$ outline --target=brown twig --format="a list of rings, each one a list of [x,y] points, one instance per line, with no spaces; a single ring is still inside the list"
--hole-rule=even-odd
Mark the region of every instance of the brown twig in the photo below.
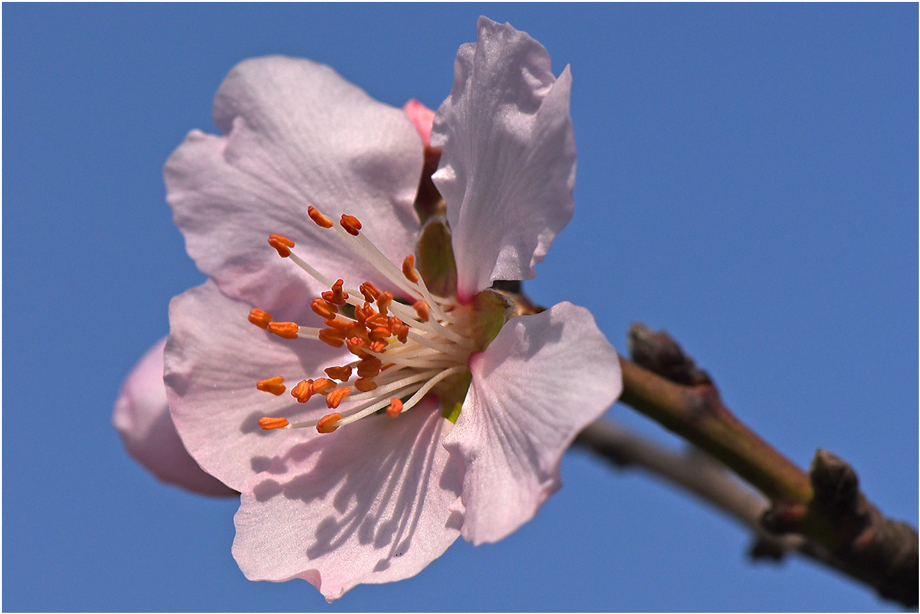
[[[918,539],[916,531],[908,525],[885,518],[859,490],[856,472],[845,462],[824,451],[818,451],[808,475],[738,420],[723,403],[712,379],[694,363],[666,333],[656,333],[637,323],[630,328],[630,351],[636,363],[621,357],[624,388],[621,400],[716,458],[767,497],[772,505],[761,517],[761,527],[774,534],[797,534],[806,538],[800,550],[875,588],[882,597],[897,601],[908,607],[916,607],[918,599]]]

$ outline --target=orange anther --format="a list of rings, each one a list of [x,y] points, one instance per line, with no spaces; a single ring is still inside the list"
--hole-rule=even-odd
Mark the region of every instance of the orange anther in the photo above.
[[[270,430],[287,427],[289,425],[289,421],[285,418],[263,417],[259,419],[258,423],[261,428],[265,430]]]
[[[324,322],[329,328],[345,333],[351,323],[346,320],[340,320],[333,318],[324,320]]]
[[[407,343],[409,330],[409,326],[401,322],[399,324],[395,324],[391,326],[392,334],[396,336],[399,342],[403,343]]]
[[[313,206],[308,206],[308,214],[311,219],[318,225],[323,228],[330,228],[334,225],[332,219],[326,216],[321,213]]]
[[[343,332],[330,328],[319,330],[318,339],[326,344],[336,348],[341,348],[345,343],[345,336]]]
[[[330,378],[337,379],[343,382],[347,381],[351,376],[353,368],[350,366],[334,366],[324,369],[325,372]]]
[[[325,319],[334,318],[338,310],[337,306],[321,298],[312,299],[311,306],[312,311]]]
[[[395,418],[399,416],[402,411],[403,407],[403,403],[400,399],[396,398],[392,398],[390,404],[386,409],[386,413],[388,417]]]
[[[377,313],[369,303],[366,301],[362,307],[356,307],[354,315],[355,319],[359,324],[364,325],[367,319],[371,317]]]
[[[272,316],[263,310],[254,308],[250,312],[248,319],[251,323],[263,329],[267,329],[269,322],[270,324],[273,320]]]
[[[421,321],[425,322],[429,321],[430,317],[430,308],[427,302],[423,300],[420,300],[413,304],[413,307],[418,315]]]
[[[343,213],[340,223],[345,230],[350,234],[357,237],[359,233],[358,231],[362,228],[362,225],[356,217],[344,214]]]
[[[283,377],[281,376],[274,377],[258,381],[256,386],[258,390],[268,392],[277,396],[283,394],[286,388],[283,384]]]
[[[331,303],[341,306],[346,304],[349,295],[343,291],[343,280],[339,278],[332,286],[330,291],[326,291],[321,293],[322,298]]]
[[[309,380],[303,380],[296,385],[291,391],[291,395],[301,403],[305,403],[310,399],[313,394],[312,389],[313,379]]]
[[[311,383],[311,392],[315,394],[322,394],[324,395],[336,388],[336,383],[327,378],[318,378]]]
[[[397,317],[393,316],[393,317],[388,318],[387,326],[393,336],[396,336],[399,341],[403,343],[407,342],[409,327],[405,324]]]
[[[360,378],[368,378],[376,376],[381,370],[382,363],[380,359],[373,356],[367,355],[357,364],[357,373]]]
[[[266,329],[267,331],[285,339],[297,339],[299,327],[295,322],[268,322]]]
[[[377,300],[378,311],[381,315],[385,315],[387,309],[392,302],[394,297],[392,293],[388,292],[383,292]]]
[[[330,433],[334,431],[338,428],[338,422],[342,417],[342,415],[338,413],[332,413],[325,416],[318,421],[316,428],[319,433]]]
[[[332,409],[336,409],[345,397],[351,393],[351,388],[347,387],[339,387],[328,393],[326,397],[327,406]]]
[[[362,323],[355,322],[351,322],[348,326],[345,331],[346,338],[359,337],[366,338],[368,334],[368,331]]]
[[[373,380],[372,378],[358,378],[354,383],[355,388],[361,392],[368,392],[373,390],[377,388],[377,384]]]
[[[415,270],[414,265],[415,259],[414,255],[409,255],[404,260],[402,264],[402,271],[404,275],[410,282],[414,283],[418,282],[419,278],[418,272]]]
[[[368,345],[368,349],[379,354],[379,353],[383,353],[386,349],[388,345],[386,341],[381,340],[379,341],[372,342]]]
[[[371,303],[375,302],[382,292],[369,282],[364,282],[359,288],[359,289],[365,298],[367,302]]]
[[[290,248],[296,246],[294,242],[286,237],[278,234],[271,234],[268,240],[269,244],[278,251],[279,255],[284,258],[290,256]]]
[[[377,327],[370,331],[368,337],[370,341],[376,341],[387,338],[391,336],[391,331],[387,328],[381,327]]]
[[[364,350],[369,344],[367,340],[361,337],[353,337],[346,340],[345,344],[350,352],[359,357],[363,357],[367,355]]]
[[[366,320],[366,326],[371,329],[380,327],[387,328],[389,327],[389,322],[388,318],[384,315],[375,313]]]

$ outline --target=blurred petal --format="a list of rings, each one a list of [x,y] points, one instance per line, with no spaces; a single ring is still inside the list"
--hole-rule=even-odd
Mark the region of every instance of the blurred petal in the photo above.
[[[245,486],[240,509],[235,518],[237,533],[232,552],[244,573],[251,580],[284,581],[299,577],[314,584],[330,602],[359,583],[385,583],[413,576],[442,554],[458,536],[463,513],[449,512],[450,506],[458,504],[459,471],[440,443],[452,425],[442,418],[434,405],[429,402],[395,419],[375,415],[292,449],[283,457],[276,460],[268,471],[253,478]],[[273,432],[274,439],[288,438],[290,431]]]
[[[568,67],[555,79],[547,50],[527,34],[481,17],[478,23],[478,42],[461,46],[456,57],[453,91],[437,111],[431,138],[432,146],[443,149],[439,171],[432,177],[446,202],[457,263],[459,296],[467,298],[497,280],[525,280],[535,276],[534,265],[542,261],[554,237],[572,218],[576,154],[569,110],[571,76]]]
[[[329,412],[319,398],[302,405],[287,393],[277,396],[255,389],[259,380],[283,375],[288,390],[307,374],[318,374],[348,353],[309,339],[283,340],[247,322],[250,305],[224,296],[212,281],[173,298],[170,307],[170,334],[165,353],[165,381],[173,419],[187,449],[204,469],[238,491],[249,477],[267,468],[274,457],[284,455],[293,446],[319,435],[313,428],[287,431],[282,439],[259,427],[258,420],[263,416],[305,417],[317,418]]]
[[[560,487],[559,466],[562,456],[579,431],[602,414],[619,397],[622,387],[618,356],[586,309],[567,303],[560,303],[546,312],[511,319],[484,352],[471,358],[472,384],[455,427],[445,441],[447,450],[460,457],[466,468],[462,494],[466,515],[462,531],[464,538],[476,544],[501,540],[533,517],[544,501]]]
[[[175,222],[185,236],[187,250],[202,271],[214,278],[224,293],[267,310],[299,304],[323,290],[312,279],[305,282],[314,292],[302,293],[304,275],[267,245],[268,235],[278,233],[311,245],[310,263],[333,280],[344,275],[339,268],[352,259],[331,233],[321,233],[306,214],[310,204],[337,220],[343,212],[356,216],[368,225],[367,235],[392,259],[399,263],[410,251],[419,223],[412,207],[423,163],[423,151],[417,133],[403,111],[377,102],[328,67],[305,60],[275,56],[244,61],[232,70],[219,89],[214,102],[214,119],[224,136],[212,136],[193,130],[165,164],[164,175]],[[379,280],[377,272],[356,263],[349,272],[362,280]]]
[[[148,350],[124,381],[114,410],[113,421],[129,454],[159,479],[197,493],[219,496],[232,496],[238,494],[200,468],[183,446],[170,415],[163,378],[164,347],[166,343],[165,338]]]

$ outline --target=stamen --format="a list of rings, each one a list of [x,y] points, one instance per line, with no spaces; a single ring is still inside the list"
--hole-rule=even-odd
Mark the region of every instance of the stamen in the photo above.
[[[313,395],[312,389],[313,379],[309,380],[303,380],[296,385],[291,391],[291,395],[300,403],[306,403]]]
[[[343,332],[330,328],[320,330],[317,336],[319,340],[335,348],[341,348],[345,343],[345,336]]]
[[[380,340],[385,339],[391,336],[391,331],[387,328],[381,327],[377,327],[370,331],[368,337],[370,341],[376,341]]]
[[[342,417],[342,415],[338,413],[332,413],[325,416],[319,420],[316,426],[317,431],[321,433],[330,433],[334,431],[338,428],[338,422]]]
[[[275,322],[270,314],[258,309],[250,310],[249,321],[269,332],[287,339],[312,338],[337,348],[345,347],[360,359],[324,369],[326,377],[300,380],[289,392],[300,403],[305,403],[315,395],[323,395],[329,409],[336,410],[348,399],[341,413],[333,412],[322,417],[292,424],[285,418],[264,417],[259,424],[264,429],[315,427],[319,433],[327,433],[382,410],[394,418],[413,407],[441,381],[468,368],[468,359],[475,346],[471,332],[471,315],[468,308],[459,305],[451,298],[433,297],[416,269],[416,257],[410,254],[399,265],[388,258],[361,232],[362,224],[355,216],[342,215],[339,225],[311,205],[307,215],[321,228],[334,230],[336,235],[356,256],[381,274],[390,291],[382,291],[369,281],[346,289],[344,280],[325,276],[292,252],[295,243],[282,235],[271,235],[268,242],[283,257],[288,257],[310,276],[329,289],[310,302],[311,310],[325,321],[325,328],[302,327],[293,322]],[[259,381],[257,389],[280,395],[286,390],[282,376]],[[407,301],[395,300],[396,294]]]
[[[357,364],[357,373],[359,377],[366,378],[370,378],[376,376],[381,371],[382,365],[382,361],[378,358],[371,356],[366,356]]]
[[[322,292],[321,297],[332,304],[341,306],[347,304],[348,294],[343,291],[343,280],[339,278],[331,287],[331,291]]]
[[[296,339],[298,336],[299,326],[293,322],[269,322],[266,327],[267,331],[285,339]]]
[[[290,249],[296,246],[293,241],[282,235],[276,234],[271,234],[268,240],[269,244],[278,251],[279,255],[283,258],[287,257],[291,254]]]
[[[350,234],[354,236],[359,236],[359,231],[362,227],[361,222],[354,216],[343,214],[340,223],[343,228]]]
[[[332,409],[337,409],[343,399],[351,393],[351,388],[347,387],[339,387],[330,392],[326,396],[327,406]]]
[[[353,337],[346,340],[345,344],[349,352],[359,357],[363,357],[367,355],[364,350],[369,346],[368,340],[360,337]]]
[[[427,302],[423,300],[419,300],[412,305],[422,322],[428,322],[430,318],[430,310],[429,306]]]
[[[308,214],[311,219],[318,225],[323,228],[333,228],[333,221],[328,217],[319,212],[315,207],[309,205],[308,210]]]
[[[370,303],[376,302],[380,295],[381,295],[381,291],[375,287],[372,283],[368,282],[364,282],[359,289],[364,296],[367,302]]]
[[[251,323],[263,329],[266,329],[269,323],[273,321],[272,316],[263,310],[254,308],[250,312],[248,319]]]
[[[358,378],[354,383],[355,388],[361,392],[369,392],[377,388],[377,384],[373,380],[372,378]]]
[[[325,378],[318,378],[311,383],[311,392],[314,394],[322,394],[324,395],[336,388],[336,384],[332,380]]]
[[[415,259],[414,255],[409,255],[404,260],[402,266],[402,271],[405,277],[412,283],[417,283],[419,279],[419,275],[414,266]]]
[[[394,336],[396,336],[399,341],[404,344],[407,342],[409,330],[409,326],[405,324],[397,317],[394,317],[389,319],[388,323],[389,329]]]
[[[290,423],[286,418],[281,418],[263,417],[259,419],[258,423],[261,428],[265,430],[270,430],[288,427]]]
[[[276,376],[274,377],[258,381],[256,387],[260,391],[268,392],[276,396],[283,394],[286,388],[283,384],[283,376]]]
[[[311,303],[311,308],[314,313],[325,319],[334,318],[336,313],[338,312],[338,308],[335,304],[320,298],[315,298]]]
[[[324,372],[331,378],[346,382],[352,375],[352,366],[334,366],[325,369]]]
[[[393,300],[394,296],[391,292],[383,292],[377,300],[378,311],[381,315],[385,315],[388,307],[389,307]]]
[[[391,418],[395,418],[399,416],[403,409],[403,403],[400,399],[396,398],[392,398],[390,404],[386,410],[386,415]]]

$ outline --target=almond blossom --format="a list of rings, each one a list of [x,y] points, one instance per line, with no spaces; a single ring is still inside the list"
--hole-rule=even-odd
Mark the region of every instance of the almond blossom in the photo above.
[[[618,358],[587,310],[565,302],[536,314],[491,288],[495,281],[529,279],[573,211],[575,152],[568,106],[571,77],[568,68],[555,78],[546,49],[526,34],[480,17],[477,42],[460,46],[452,92],[435,116],[429,144],[443,152],[434,181],[445,201],[434,208],[414,207],[425,158],[426,119],[417,106],[404,111],[376,102],[324,65],[280,56],[248,60],[232,70],[216,94],[213,115],[221,136],[192,131],[166,164],[168,199],[191,256],[212,280],[172,300],[164,375],[172,414],[186,448],[203,469],[242,494],[233,554],[248,579],[277,581],[304,578],[332,601],[357,584],[390,582],[416,575],[460,536],[476,544],[502,539],[534,516],[543,502],[561,486],[558,464],[575,435],[615,401],[621,388]]]

